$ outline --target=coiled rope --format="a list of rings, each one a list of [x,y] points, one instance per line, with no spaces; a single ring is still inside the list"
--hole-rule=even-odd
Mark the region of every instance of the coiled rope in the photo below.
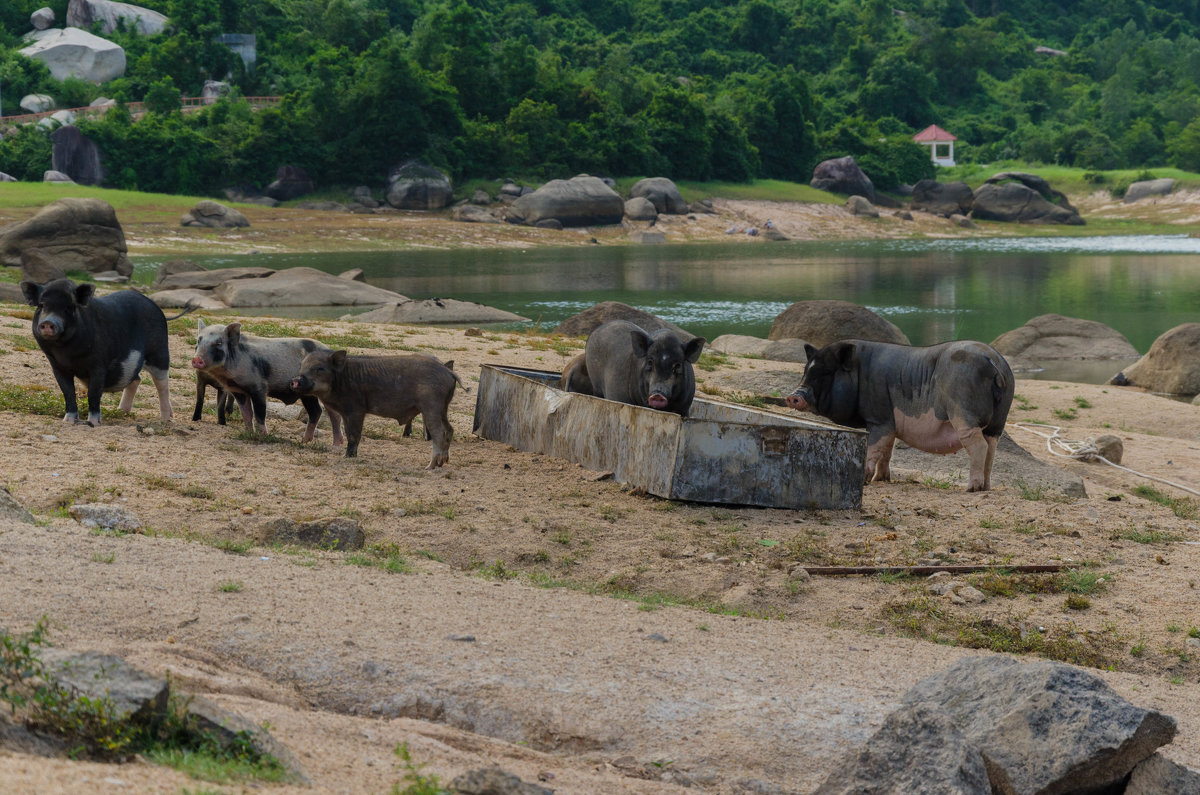
[[[1010,425],[1045,438],[1048,451],[1056,456],[1088,461],[1098,460],[1116,468],[1146,479],[1156,481],[1200,497],[1200,492],[1190,487],[1129,468],[1113,462],[1101,455],[1094,437],[1090,437],[1083,441],[1066,440],[1060,437],[1061,427],[1041,423],[1019,422]]]

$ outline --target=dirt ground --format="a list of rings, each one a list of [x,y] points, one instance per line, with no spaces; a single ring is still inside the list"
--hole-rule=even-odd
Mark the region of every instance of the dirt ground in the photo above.
[[[45,614],[56,646],[111,651],[270,727],[302,763],[314,786],[252,785],[268,791],[381,792],[406,783],[393,749],[405,741],[423,772],[447,781],[464,771],[493,764],[562,793],[809,793],[822,782],[839,753],[867,739],[909,686],[961,656],[996,651],[1062,659],[1091,667],[1131,701],[1176,716],[1180,733],[1166,755],[1200,769],[1200,499],[1183,487],[1200,491],[1200,408],[1131,389],[1020,380],[1008,434],[1035,458],[1015,458],[992,492],[965,493],[966,455],[898,454],[892,483],[867,485],[860,510],[799,511],[688,504],[653,498],[560,459],[522,452],[471,434],[477,379],[484,363],[558,370],[582,342],[529,334],[281,320],[290,330],[365,352],[421,350],[452,360],[472,392],[456,394],[450,412],[455,435],[447,468],[427,472],[430,444],[384,420],[370,420],[358,459],[345,459],[324,430],[312,445],[300,444],[303,425],[276,403],[265,440],[216,424],[212,408],[192,423],[194,318],[171,323],[173,423],[163,426],[148,383],[127,416],[107,397],[102,427],[68,426],[46,413],[60,397],[44,358],[31,339],[28,308],[0,304],[0,482],[38,518],[35,526],[0,519],[0,626],[23,630]],[[117,766],[39,756],[0,746],[0,790],[8,792],[242,792],[251,784],[211,785],[141,761]],[[956,577],[964,587],[937,596],[925,578],[806,576],[805,566],[921,564],[1063,564],[1072,572],[1031,575],[987,573]],[[837,208],[727,202],[694,239],[713,239],[731,225],[769,218],[789,237],[860,223]],[[731,356],[706,358],[697,375],[702,397],[740,401],[799,375],[795,365]],[[265,542],[263,524],[275,517],[308,520],[337,516],[358,519],[368,540],[362,553],[322,551]],[[1128,470],[1057,458],[1029,422],[1057,426],[1068,441],[1117,434]],[[125,535],[88,530],[65,515],[64,505],[109,502],[135,513],[144,529]],[[537,244],[544,230],[486,229],[476,237],[466,245]],[[1087,496],[1070,496],[1038,479],[1039,461],[1081,478]],[[452,237],[455,227],[425,216],[420,228]],[[277,230],[249,246],[287,246],[287,233]],[[339,218],[323,220],[331,238],[347,233]],[[177,244],[146,232],[147,248]],[[132,252],[144,243],[129,229]]]

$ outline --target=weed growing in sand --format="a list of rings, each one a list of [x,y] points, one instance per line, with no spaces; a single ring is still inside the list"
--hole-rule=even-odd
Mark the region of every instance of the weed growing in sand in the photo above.
[[[511,570],[506,566],[503,560],[497,559],[494,564],[489,566],[481,563],[477,564],[476,569],[478,573],[486,579],[501,580],[501,581],[517,577],[518,573]]]
[[[1129,652],[1131,656],[1140,658],[1145,654],[1147,643],[1146,639],[1142,637],[1131,646]]]
[[[1127,540],[1142,544],[1168,544],[1180,540],[1180,536],[1151,528],[1141,530],[1131,526],[1125,530],[1115,532],[1110,535],[1110,540]]]
[[[395,755],[401,759],[404,770],[404,780],[408,785],[402,789],[399,783],[392,785],[391,795],[449,795],[450,791],[442,786],[435,775],[425,775],[420,772],[420,767],[413,762],[407,743],[402,743],[395,748]]]
[[[94,553],[92,557],[92,561],[97,563],[112,564],[115,560],[115,553],[109,553],[105,554],[99,553]]]
[[[394,543],[378,542],[367,547],[361,552],[348,554],[345,558],[345,563],[351,565],[373,567],[395,574],[404,574],[414,572],[413,568],[403,556],[399,546]]]
[[[1018,410],[1027,411],[1037,410],[1038,406],[1030,403],[1028,399],[1022,395],[1016,394],[1014,397],[1014,401],[1017,405]]]
[[[216,539],[218,540],[204,541],[215,548],[230,554],[245,555],[252,546],[252,541],[246,540]]]
[[[706,350],[699,358],[696,364],[697,368],[707,371],[714,371],[718,367],[728,363],[728,357],[724,354],[714,351]]]
[[[1073,400],[1077,408],[1082,409],[1086,409],[1094,407],[1087,399],[1080,396],[1076,396]]]
[[[48,416],[57,418],[62,417],[65,412],[65,405],[58,391],[40,385],[0,383],[0,411],[12,411],[20,413]]]
[[[1092,606],[1090,600],[1083,596],[1076,594],[1071,594],[1066,599],[1064,605],[1066,609],[1080,611],[1089,609]]]
[[[920,481],[929,488],[948,489],[952,488],[954,484],[949,480],[932,476],[927,476]]]
[[[218,586],[218,590],[223,593],[238,593],[242,591],[244,587],[243,582],[232,580],[225,580]]]
[[[1172,510],[1177,517],[1187,520],[1193,520],[1200,516],[1200,506],[1192,498],[1178,498],[1172,497],[1151,486],[1141,485],[1131,490],[1133,494],[1168,507]]]

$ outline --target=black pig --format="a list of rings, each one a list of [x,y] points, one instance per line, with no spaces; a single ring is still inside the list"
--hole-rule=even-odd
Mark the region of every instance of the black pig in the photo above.
[[[79,420],[75,383],[76,377],[87,386],[89,426],[101,425],[100,399],[103,393],[122,391],[119,408],[122,412],[131,410],[143,366],[149,372],[158,394],[161,419],[166,422],[172,418],[168,381],[169,355],[167,322],[190,312],[191,306],[178,315],[167,318],[159,307],[141,293],[131,290],[96,297],[94,285],[77,284],[68,279],[56,279],[43,286],[31,281],[21,282],[21,289],[29,304],[36,307],[32,325],[35,339],[48,360],[65,401],[65,421],[73,424]]]
[[[661,329],[650,334],[631,322],[614,319],[598,327],[589,336],[585,346],[584,367],[593,395],[615,401],[667,411],[686,417],[695,395],[694,363],[698,360],[706,340],[698,336],[684,342],[670,329]],[[570,391],[573,383],[580,383],[577,367],[576,377],[565,384]]]

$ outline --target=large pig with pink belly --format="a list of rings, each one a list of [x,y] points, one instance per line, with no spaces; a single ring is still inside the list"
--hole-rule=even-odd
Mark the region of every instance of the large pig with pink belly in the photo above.
[[[842,425],[867,429],[868,443],[865,476],[867,481],[890,481],[889,464],[895,439],[929,453],[947,454],[966,449],[971,464],[968,491],[988,490],[996,446],[1005,426],[1014,393],[1014,375],[1003,356],[983,342],[963,340],[922,347],[846,339],[819,349],[806,344],[807,363],[801,385],[785,400],[791,408],[816,413]]]

